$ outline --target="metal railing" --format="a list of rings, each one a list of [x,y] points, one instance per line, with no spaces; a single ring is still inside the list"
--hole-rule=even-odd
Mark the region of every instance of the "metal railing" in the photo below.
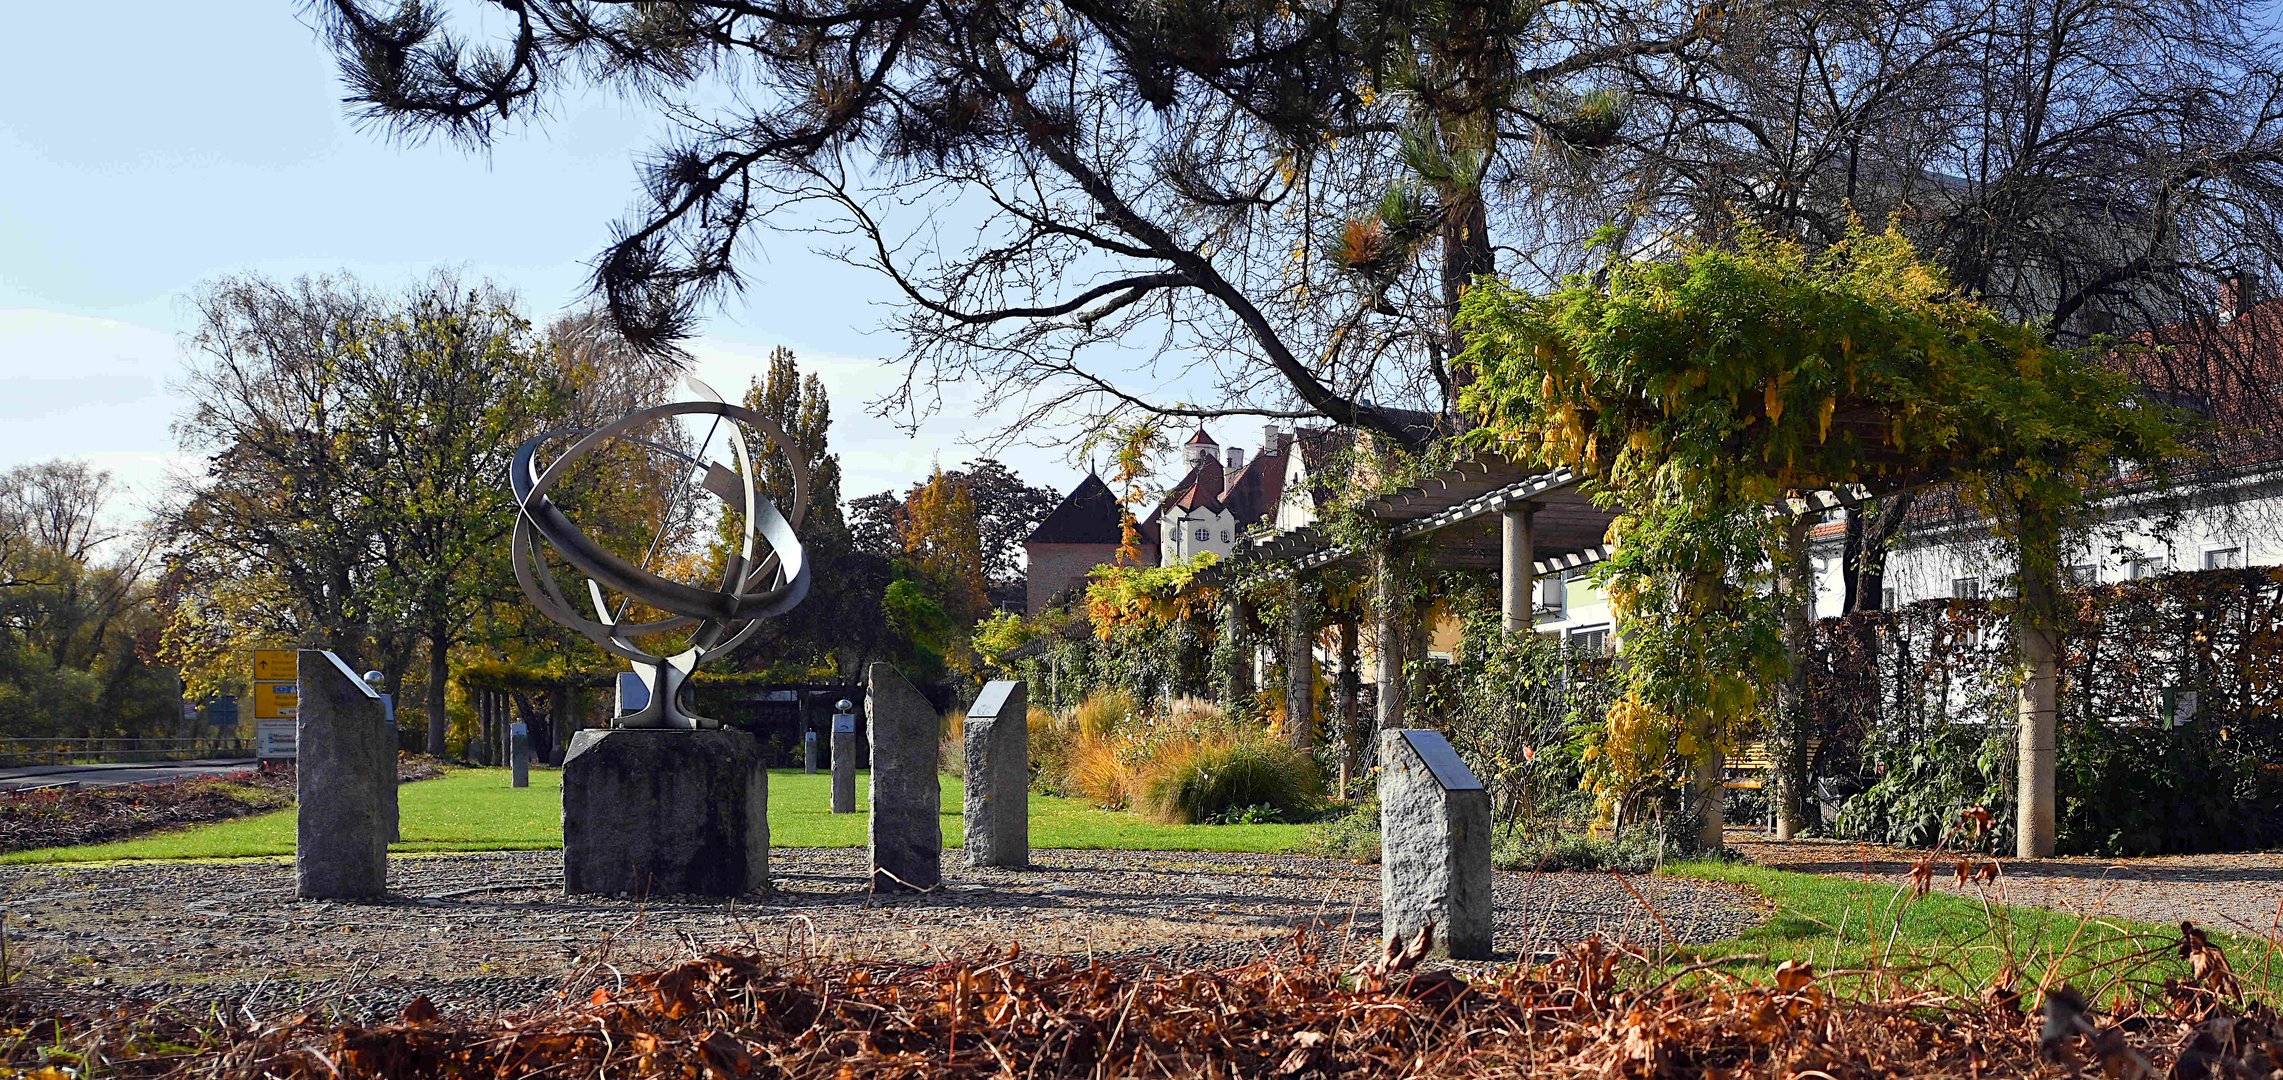
[[[255,756],[252,740],[233,738],[0,738],[0,766],[144,763],[212,759],[251,761]]]

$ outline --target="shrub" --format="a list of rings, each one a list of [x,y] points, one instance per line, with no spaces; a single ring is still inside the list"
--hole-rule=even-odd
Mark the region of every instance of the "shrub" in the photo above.
[[[1221,821],[1249,808],[1270,807],[1283,820],[1297,820],[1311,811],[1321,794],[1321,781],[1313,758],[1284,744],[1259,741],[1220,745],[1199,742],[1165,748],[1143,786],[1142,805],[1151,817],[1168,823],[1191,824]]]
[[[1575,832],[1510,833],[1494,847],[1493,864],[1497,869],[1515,871],[1545,871],[1616,872],[1642,875],[1656,870],[1668,855],[1654,831],[1636,828],[1616,837],[1606,838]]]
[[[1327,818],[1313,829],[1305,845],[1306,849],[1326,857],[1346,859],[1359,864],[1377,864],[1381,854],[1380,807],[1375,796],[1355,803],[1342,812]]]

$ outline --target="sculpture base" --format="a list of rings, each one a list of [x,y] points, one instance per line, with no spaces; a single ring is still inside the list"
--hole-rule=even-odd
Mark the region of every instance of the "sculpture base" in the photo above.
[[[768,891],[767,772],[756,740],[742,731],[610,729],[576,732],[562,767],[565,890],[571,894],[737,896]]]

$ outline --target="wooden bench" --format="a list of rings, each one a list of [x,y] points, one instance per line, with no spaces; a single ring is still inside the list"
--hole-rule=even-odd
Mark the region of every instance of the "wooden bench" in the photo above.
[[[1760,790],[1765,786],[1766,774],[1778,766],[1772,755],[1772,748],[1764,738],[1755,738],[1742,744],[1723,761],[1723,774],[1740,773],[1740,777],[1724,775],[1723,788],[1742,790]],[[1808,755],[1811,761],[1820,741],[1810,740],[1807,747]]]

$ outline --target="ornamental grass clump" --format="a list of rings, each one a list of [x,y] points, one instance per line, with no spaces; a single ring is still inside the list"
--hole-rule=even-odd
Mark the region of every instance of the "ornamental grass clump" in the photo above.
[[[1150,817],[1168,824],[1228,823],[1239,819],[1295,821],[1308,815],[1322,796],[1322,782],[1311,756],[1285,744],[1257,740],[1224,745],[1200,746],[1162,762],[1149,778],[1140,803]]]

